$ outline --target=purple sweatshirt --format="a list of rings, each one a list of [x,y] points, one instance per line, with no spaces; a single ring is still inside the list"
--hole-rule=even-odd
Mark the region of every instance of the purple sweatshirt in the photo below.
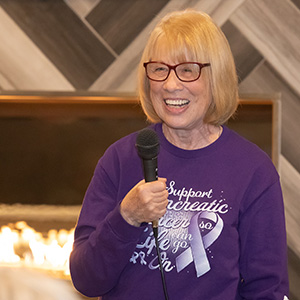
[[[288,294],[286,239],[283,201],[278,174],[269,157],[255,145],[246,140],[224,126],[222,134],[217,141],[206,147],[198,150],[183,150],[169,143],[163,135],[161,124],[151,125],[158,133],[160,140],[160,152],[158,158],[158,176],[167,178],[167,187],[169,194],[168,212],[159,220],[159,242],[169,300],[224,300],[257,299],[283,300]],[[131,226],[121,217],[119,204],[131,188],[144,177],[141,162],[135,148],[136,132],[121,139],[109,147],[98,163],[93,177],[86,193],[78,223],[76,227],[74,247],[70,259],[70,269],[74,286],[83,294],[91,297],[102,296],[103,300],[109,299],[128,300],[159,300],[164,298],[153,233],[150,224],[144,224],[140,227]]]

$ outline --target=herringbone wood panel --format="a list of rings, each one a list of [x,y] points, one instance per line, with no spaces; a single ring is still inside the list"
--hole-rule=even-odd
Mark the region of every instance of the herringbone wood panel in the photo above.
[[[285,199],[288,236],[289,246],[296,256],[300,256],[300,183],[300,121],[300,73],[300,0],[161,0],[149,1],[144,5],[138,0],[123,1],[119,0],[32,0],[28,1],[16,0],[0,0],[0,91],[4,94],[8,92],[71,91],[91,91],[101,93],[134,93],[136,86],[136,69],[140,55],[150,31],[161,16],[170,11],[191,7],[208,12],[223,29],[232,47],[240,80],[240,93],[281,95],[282,115],[282,152],[280,168]],[[121,10],[116,9],[122,4]]]

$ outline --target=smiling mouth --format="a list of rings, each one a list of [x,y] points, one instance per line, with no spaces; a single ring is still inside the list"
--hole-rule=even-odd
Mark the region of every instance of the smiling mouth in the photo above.
[[[164,99],[164,103],[165,102],[167,106],[174,107],[182,107],[189,104],[190,102],[189,100],[183,99],[175,99],[177,100],[171,99]]]

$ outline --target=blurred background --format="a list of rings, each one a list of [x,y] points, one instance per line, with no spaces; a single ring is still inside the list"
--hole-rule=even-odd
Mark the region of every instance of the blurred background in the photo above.
[[[223,30],[231,46],[237,66],[241,98],[248,94],[255,99],[276,99],[276,111],[272,135],[276,134],[278,139],[276,164],[281,176],[285,203],[289,253],[289,267],[291,286],[291,299],[300,299],[300,138],[300,0],[102,0],[0,0],[0,182],[0,226],[9,224],[12,236],[15,232],[20,235],[25,229],[24,224],[14,223],[28,219],[31,227],[37,226],[40,232],[47,232],[47,243],[53,240],[53,234],[49,237],[48,230],[55,229],[57,237],[62,226],[69,231],[74,226],[84,193],[96,163],[107,145],[126,133],[144,126],[145,121],[135,105],[136,71],[142,51],[149,34],[159,19],[168,12],[192,7],[207,12]],[[108,110],[99,104],[98,109],[90,105],[88,114],[79,115],[83,111],[76,98],[82,103],[86,99],[90,103],[107,101],[120,97],[136,112],[132,115],[121,105]],[[60,184],[72,178],[72,174],[83,171],[75,167],[86,162],[90,166],[75,183],[78,189],[72,189]],[[46,179],[41,175],[41,170],[54,173],[57,190],[47,190]],[[52,100],[65,104],[52,111]],[[70,155],[67,163],[60,155],[61,151]],[[254,126],[252,131],[259,138],[261,131]],[[36,187],[35,192],[29,192],[28,186]],[[86,148],[89,143],[94,145],[93,151]],[[261,113],[257,112],[257,123],[262,117]],[[72,115],[70,111],[75,104],[76,112]],[[58,195],[66,199],[62,204]],[[19,250],[27,245],[24,241]],[[27,102],[28,98],[31,105],[26,108]],[[53,158],[58,163],[53,166]],[[39,103],[48,105],[39,107]]]

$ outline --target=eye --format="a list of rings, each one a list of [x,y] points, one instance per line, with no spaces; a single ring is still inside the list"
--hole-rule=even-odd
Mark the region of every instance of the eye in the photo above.
[[[154,65],[153,71],[156,72],[167,72],[168,71],[168,67],[167,67],[163,65],[156,65],[155,67]]]
[[[182,72],[188,73],[193,71],[192,70],[192,69],[188,67],[185,66],[181,71]]]
[[[176,69],[177,75],[179,78],[180,79],[184,81],[191,81],[195,80],[199,77],[200,73],[200,69],[198,65],[199,64],[191,63],[182,63],[184,64],[179,64]]]
[[[183,65],[179,65],[179,68],[178,66],[180,72],[185,73],[190,73],[197,72],[198,66],[193,64],[181,64]]]

